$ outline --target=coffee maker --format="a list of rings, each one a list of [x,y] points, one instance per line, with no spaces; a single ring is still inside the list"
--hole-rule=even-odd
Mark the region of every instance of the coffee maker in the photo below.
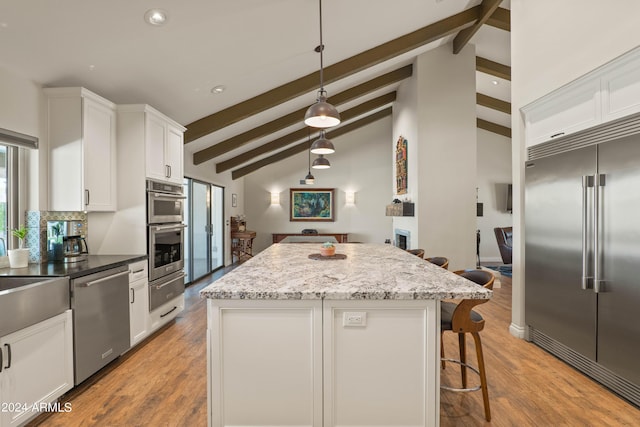
[[[83,221],[73,220],[60,220],[58,221],[48,221],[47,231],[49,244],[48,253],[50,261],[77,262],[87,260],[88,248],[84,232],[84,225]]]

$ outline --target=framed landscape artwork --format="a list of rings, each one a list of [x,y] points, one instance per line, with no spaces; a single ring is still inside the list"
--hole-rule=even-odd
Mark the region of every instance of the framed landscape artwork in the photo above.
[[[334,197],[335,189],[311,189],[290,188],[290,221],[335,221],[334,212]]]
[[[396,194],[400,195],[403,194],[407,194],[408,181],[407,166],[407,141],[404,137],[400,136],[397,142],[396,149]]]

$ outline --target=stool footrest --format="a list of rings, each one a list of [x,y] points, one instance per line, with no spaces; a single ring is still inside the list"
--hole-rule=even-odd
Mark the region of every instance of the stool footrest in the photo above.
[[[481,385],[475,387],[469,388],[459,388],[451,387],[443,385],[440,385],[440,388],[446,390],[456,392],[471,392],[481,390]],[[461,361],[456,359],[442,358],[441,360],[443,361],[455,363],[465,367],[469,369],[478,375],[481,375],[478,369],[466,363],[461,362]]]

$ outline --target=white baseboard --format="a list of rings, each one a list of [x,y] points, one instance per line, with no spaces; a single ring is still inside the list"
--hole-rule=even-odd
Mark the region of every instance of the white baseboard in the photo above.
[[[520,339],[527,339],[527,328],[522,326],[517,325],[513,323],[511,323],[509,327],[509,330],[510,334]]]

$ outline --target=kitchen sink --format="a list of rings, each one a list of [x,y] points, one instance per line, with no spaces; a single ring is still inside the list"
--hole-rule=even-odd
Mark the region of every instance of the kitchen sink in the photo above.
[[[15,276],[0,277],[0,337],[4,336],[62,313],[70,308],[69,279],[65,277],[37,277]]]

